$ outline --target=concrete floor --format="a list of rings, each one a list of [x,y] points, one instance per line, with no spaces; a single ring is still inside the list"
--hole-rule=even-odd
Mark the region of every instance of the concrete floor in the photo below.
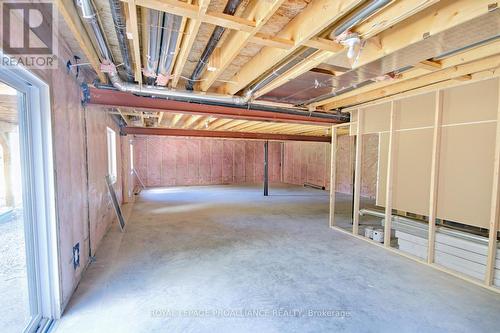
[[[474,285],[328,228],[328,197],[326,192],[289,186],[271,186],[271,197],[263,198],[260,187],[244,186],[211,186],[153,189],[143,192],[135,204],[125,233],[120,233],[114,224],[98,251],[95,263],[91,264],[62,318],[56,325],[56,332],[390,332],[495,332],[500,326],[500,295]]]

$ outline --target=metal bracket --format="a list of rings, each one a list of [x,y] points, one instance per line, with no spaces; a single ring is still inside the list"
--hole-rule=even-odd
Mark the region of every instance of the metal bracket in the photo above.
[[[81,84],[82,94],[82,98],[81,102],[83,106],[87,105],[87,104],[90,100],[90,89],[88,85],[89,84],[83,83]]]

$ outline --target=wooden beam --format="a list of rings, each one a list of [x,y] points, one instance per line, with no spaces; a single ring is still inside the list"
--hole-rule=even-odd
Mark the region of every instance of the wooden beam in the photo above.
[[[438,3],[410,17],[392,28],[385,31],[378,35],[375,43],[367,43],[361,53],[358,60],[353,67],[356,68],[372,62],[387,55],[395,52],[409,45],[454,27],[485,14],[488,13],[488,6],[492,0],[443,0]]]
[[[271,47],[283,49],[288,49],[293,48],[295,44],[294,41],[287,39],[281,38],[276,36],[272,36],[267,34],[260,33],[256,33],[255,35],[251,37],[250,42],[258,45]]]
[[[442,64],[438,61],[425,60],[415,64],[415,66],[413,67],[420,68],[430,71],[434,71],[442,69]]]
[[[175,128],[178,123],[182,117],[184,115],[182,114],[175,114],[170,125],[171,128]]]
[[[141,127],[126,127],[122,129],[124,133],[130,135],[150,135],[173,136],[196,137],[204,137],[227,138],[239,139],[262,140],[287,141],[327,142],[330,142],[331,138],[326,136],[293,135],[265,133],[252,133],[244,132],[222,131],[198,130],[175,129],[165,128],[155,128],[151,127],[147,128]]]
[[[107,82],[106,76],[100,71],[100,60],[86,31],[74,6],[72,0],[56,0],[55,4],[59,13],[60,13],[69,29],[79,46],[85,56],[90,63],[92,67],[97,74],[98,78],[103,82]]]
[[[438,71],[416,77],[400,82],[396,80],[389,84],[381,88],[361,93],[359,92],[355,95],[350,97],[338,99],[325,105],[324,109],[330,110],[341,107],[356,105],[375,100],[412,90],[431,85],[436,83],[454,79],[462,76],[496,68],[500,66],[500,56],[494,56],[469,63],[451,67]]]
[[[137,15],[137,9],[135,0],[128,0],[128,10],[130,22],[129,26],[131,29],[132,40],[131,40],[134,62],[135,66],[134,69],[134,73],[135,81],[142,85],[142,70],[140,49],[140,45]]]
[[[233,120],[234,119],[219,118],[214,121],[209,125],[208,130],[213,130],[224,124],[229,122]]]
[[[316,37],[312,37],[312,38],[304,42],[303,45],[308,47],[315,48],[319,50],[331,52],[332,54],[333,55],[343,50],[344,48],[342,45],[334,41],[324,38]]]
[[[182,17],[181,23],[180,25],[178,34],[179,36],[177,39],[176,46],[172,62],[174,65],[169,67],[168,72],[169,75],[172,76],[171,74],[173,73],[175,65],[179,56],[182,41],[183,41],[186,29],[187,23],[189,19],[185,17]],[[192,0],[188,0],[187,3],[190,4],[192,3]],[[179,75],[181,75],[180,72]]]
[[[212,71],[206,71],[201,77],[199,87],[201,91],[207,91],[237,56],[240,52],[251,39],[268,21],[285,0],[269,0],[267,1],[253,0],[245,9],[242,15],[246,19],[257,22],[255,27],[250,33],[235,30],[230,32],[224,42],[220,47],[220,51],[219,66]],[[214,61],[212,58],[216,55],[212,55],[209,60],[209,63]]]
[[[340,0],[336,1],[324,0],[314,0],[304,9],[281,30],[277,37],[295,41],[295,46],[287,50],[279,49],[272,47],[265,47],[239,70],[233,77],[230,82],[226,83],[223,88],[226,93],[235,94],[270,69],[277,63],[293,53],[296,49],[302,46],[304,42],[309,40],[314,37],[346,14],[358,5],[364,1],[360,0]]]
[[[485,284],[490,287],[493,283],[495,275],[495,266],[497,250],[497,239],[500,216],[500,83],[499,85],[498,94],[497,115],[496,136],[495,147],[494,164],[492,184],[492,190],[490,214],[489,230],[488,253],[485,278]]]
[[[430,264],[434,262],[435,252],[436,215],[437,209],[437,194],[438,188],[439,166],[441,139],[441,131],[443,108],[443,103],[444,99],[442,90],[437,90],[435,98],[435,110],[433,134],[433,141],[431,165],[430,192],[429,199],[428,244],[427,262]]]
[[[392,212],[393,182],[394,174],[395,152],[395,146],[396,140],[395,136],[396,118],[399,111],[399,101],[391,101],[390,120],[389,139],[388,154],[387,169],[386,180],[385,213],[384,236],[384,247],[391,247],[392,221]]]
[[[182,73],[183,69],[190,53],[193,45],[195,41],[200,27],[202,22],[200,18],[190,18],[186,25],[185,33],[182,37],[182,40],[179,52],[173,70],[173,78],[171,83],[172,87],[176,88]],[[209,6],[210,0],[200,0],[199,2],[198,13],[199,17],[203,16],[206,12]]]
[[[256,25],[254,21],[248,20],[235,16],[217,12],[208,12],[203,10],[204,2],[203,0],[197,5],[175,0],[135,0],[136,4],[142,7],[162,11],[195,20],[231,29],[250,32],[254,29]],[[124,1],[131,1],[129,0],[121,0]]]
[[[364,118],[363,109],[357,109],[357,118],[356,141],[355,163],[354,178],[354,192],[353,215],[353,228],[352,233],[358,236],[359,228],[359,214],[360,206],[361,186],[362,148],[363,134],[362,136],[363,120]]]
[[[337,127],[332,127],[331,142],[331,153],[330,176],[330,196],[329,219],[329,226],[331,227],[335,226],[335,211],[336,189],[336,171],[337,149]]]
[[[266,94],[271,91],[288,82],[317,66],[335,54],[329,51],[323,51],[319,50],[321,51],[317,51],[289,70],[275,79],[270,83],[254,93],[254,98],[257,98]]]
[[[328,39],[316,37],[313,37],[309,40],[302,42],[304,46],[315,48],[320,50],[313,55],[307,58],[283,75],[282,75],[260,91],[256,92],[254,96],[258,97],[284,84],[321,64],[334,55],[344,50],[342,45]],[[390,26],[385,24],[388,19],[394,24],[402,21],[408,17],[409,13],[413,14],[417,11],[428,7],[430,4],[435,2],[435,0],[427,1],[427,4],[423,4],[421,0],[408,0],[405,7],[394,4],[383,10],[381,15],[376,15],[368,22],[363,23],[353,29],[363,33],[364,38],[369,38],[379,33]],[[397,13],[394,17],[388,18],[386,12]],[[394,6],[401,10],[405,10],[405,12],[394,12]]]
[[[425,75],[429,74],[428,70],[418,69],[414,69],[407,72],[403,73],[396,79],[373,83],[338,96],[334,97],[315,103],[311,104],[311,106],[316,107],[323,106],[324,109],[329,110],[346,105],[344,102],[349,98],[358,95],[363,95],[370,91],[381,90],[386,87]],[[500,53],[500,41],[495,41],[455,55],[451,56],[440,61],[442,69],[450,68],[456,66],[486,58]]]
[[[200,115],[192,115],[187,117],[189,118],[184,122],[183,127],[185,129],[189,129],[192,124],[202,116]]]

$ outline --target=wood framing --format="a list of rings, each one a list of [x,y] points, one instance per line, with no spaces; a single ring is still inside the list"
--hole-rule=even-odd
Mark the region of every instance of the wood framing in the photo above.
[[[384,239],[384,247],[391,247],[392,221],[392,209],[393,186],[395,155],[395,146],[396,140],[395,136],[396,118],[399,111],[399,101],[391,101],[390,117],[389,138],[388,150],[387,171],[386,179],[385,212]]]
[[[137,9],[135,0],[128,0],[128,10],[130,23],[129,26],[132,30],[130,32],[132,36],[131,45],[132,43],[132,52],[134,60],[134,77],[136,82],[142,85],[142,70],[140,49],[140,45],[138,27],[137,13]]]
[[[361,181],[362,159],[362,149],[363,137],[362,133],[364,114],[364,109],[358,109],[357,112],[356,144],[355,160],[354,177],[354,191],[353,214],[353,228],[352,233],[358,236],[359,226],[359,217],[361,190]]]
[[[478,280],[457,272],[436,264],[429,264],[426,262],[421,260],[420,258],[409,255],[398,249],[389,247],[386,247],[382,244],[373,241],[363,236],[351,233],[339,227],[335,226],[334,225],[333,229],[344,234],[349,235],[356,238],[360,240],[381,248],[385,249],[393,253],[427,266],[455,277],[491,291],[496,293],[500,293],[500,289],[495,287],[489,286]]]
[[[58,10],[82,51],[99,78],[102,82],[106,82],[106,76],[100,71],[100,61],[98,56],[87,33],[71,0],[56,0],[55,4]]]
[[[322,63],[326,61],[334,55],[344,50],[342,45],[328,39],[316,37],[312,37],[311,39],[303,42],[302,45],[318,49],[315,54],[305,59],[299,64],[295,66],[284,74],[259,91],[255,93],[255,97],[261,96],[311,70]],[[428,1],[423,1],[411,0],[405,2],[404,7],[399,4],[394,4],[382,10],[383,15],[377,15],[356,27],[352,30],[358,32],[366,39],[378,34],[382,31],[406,19],[417,12],[422,10],[437,2],[436,0]],[[388,14],[393,14],[389,18]],[[390,21],[390,26],[386,23]]]
[[[416,14],[399,24],[393,29],[386,30],[377,36],[376,42],[367,44],[363,49],[354,67],[355,68],[359,67],[374,61],[399,50],[413,43],[421,41],[424,36],[428,37],[454,27],[485,14],[489,11],[488,6],[492,0],[443,0],[438,3]]]
[[[270,83],[261,89],[254,93],[254,97],[257,98],[261,96],[294,79],[300,75],[308,71],[322,63],[334,55],[334,53],[329,51],[317,51],[312,54],[295,66],[275,79]],[[343,49],[340,45],[340,49]]]
[[[164,128],[157,128],[149,127],[151,128],[137,127],[123,127],[123,133],[133,135],[149,135],[172,136],[197,137],[205,137],[226,138],[239,139],[262,140],[287,141],[325,142],[330,142],[331,138],[327,136],[295,135],[284,134],[262,133],[237,132],[231,131],[220,131],[198,130]]]
[[[196,39],[199,29],[201,25],[202,21],[199,17],[202,17],[206,12],[209,6],[210,0],[200,0],[198,7],[198,16],[194,18],[190,18],[186,24],[185,31],[184,29],[185,34],[183,35],[181,45],[173,68],[171,86],[175,88],[177,85],[182,74],[183,69],[188,58],[189,54]]]
[[[256,25],[254,21],[245,19],[239,17],[217,12],[208,12],[202,9],[205,5],[205,1],[201,0],[198,5],[188,3],[176,0],[135,0],[136,4],[142,7],[162,11],[196,20],[202,22],[227,28],[242,31],[250,32],[254,29]],[[131,0],[121,0],[127,2]]]
[[[220,47],[220,51],[219,66],[213,71],[207,71],[201,76],[201,80],[199,86],[200,90],[207,91],[217,79],[232,62],[244,47],[252,38],[268,21],[285,0],[275,0],[263,1],[253,0],[245,9],[242,16],[250,20],[255,20],[256,24],[255,28],[250,33],[235,30],[230,32],[224,42]],[[209,62],[213,60],[214,54],[209,58]]]
[[[329,214],[329,226],[331,227],[335,226],[335,211],[336,189],[336,171],[337,149],[337,127],[332,126],[331,133],[331,152],[330,175],[330,196],[329,201],[330,199]]]
[[[277,63],[293,53],[298,48],[302,46],[304,42],[309,40],[314,37],[362,2],[361,0],[340,0],[336,1],[322,0],[316,0],[312,2],[283,29],[278,33],[277,37],[295,41],[295,46],[287,50],[270,47],[265,47],[239,70],[237,74],[231,79],[231,82],[226,83],[221,90],[233,95],[270,69]],[[323,14],[328,12],[328,15]]]
[[[427,259],[428,263],[434,263],[435,247],[436,221],[437,201],[437,197],[439,173],[439,162],[441,139],[441,131],[443,108],[443,90],[437,90],[435,98],[435,110],[433,134],[433,141],[431,165],[430,193],[429,196],[428,240]]]
[[[330,102],[323,107],[326,110],[337,109],[335,108],[357,105],[371,101],[391,96],[430,85],[441,82],[451,80],[455,78],[480,72],[490,70],[494,70],[500,66],[500,56],[498,55],[459,65],[453,66],[437,71],[431,73],[424,71],[428,74],[407,79],[401,82],[395,81],[389,81],[389,85],[384,85],[377,89],[371,90],[361,93],[361,89],[356,94],[349,97],[339,96],[334,101],[330,100]]]
[[[488,250],[488,254],[486,268],[485,281],[485,285],[492,286],[495,275],[495,267],[497,248],[497,240],[500,216],[500,79],[498,85],[498,106],[496,132],[496,137],[493,174],[492,187],[491,207],[490,214],[489,233]]]

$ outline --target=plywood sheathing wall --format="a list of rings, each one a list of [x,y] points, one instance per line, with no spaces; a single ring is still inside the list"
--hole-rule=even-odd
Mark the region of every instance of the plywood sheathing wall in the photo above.
[[[89,233],[87,179],[87,163],[85,149],[86,143],[84,110],[81,104],[81,94],[80,83],[73,74],[68,73],[66,69],[66,62],[74,59],[70,48],[62,37],[58,36],[58,47],[56,53],[58,64],[58,69],[42,70],[32,70],[32,72],[49,85],[51,105],[53,141],[55,186],[56,196],[56,216],[57,220],[60,263],[60,275],[62,304],[60,311],[64,309],[80,280],[83,272],[89,261],[88,252],[88,243]],[[78,243],[80,247],[80,266],[75,269],[73,265],[73,246]],[[105,157],[99,156],[88,165],[89,170],[97,169]],[[93,144],[103,150],[106,146],[106,139],[94,139]],[[104,188],[98,186],[93,193],[104,200],[106,193]],[[100,219],[101,225],[110,224],[115,218],[107,215]],[[57,33],[68,30],[63,20],[59,20],[59,25]],[[102,109],[99,117],[107,117]],[[95,227],[92,219],[91,230]],[[92,130],[92,124],[87,130]]]
[[[203,185],[250,183],[258,183],[263,181],[264,164],[264,141],[255,141],[183,138],[151,136],[137,136],[134,140],[134,157],[135,167],[138,173],[147,186]],[[281,173],[281,142],[269,142],[269,176],[271,182],[279,182]]]
[[[284,143],[284,163],[283,168],[284,182],[289,184],[302,185],[306,182],[317,185],[324,186],[329,190],[330,174],[330,144],[326,143],[290,142]],[[353,173],[354,141],[352,136],[343,135],[338,137],[337,147],[336,176],[336,191],[341,193],[352,194],[353,180]],[[366,135],[363,144],[363,151],[361,196],[375,199],[376,194],[377,178],[378,144],[378,135]]]

